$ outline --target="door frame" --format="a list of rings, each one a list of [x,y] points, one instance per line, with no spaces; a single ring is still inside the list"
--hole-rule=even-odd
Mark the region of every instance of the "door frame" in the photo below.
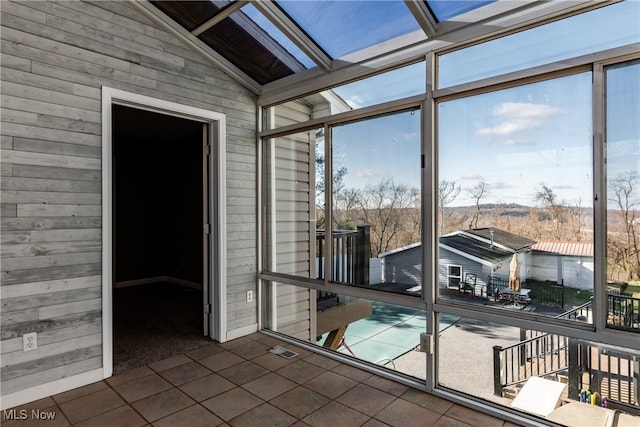
[[[226,133],[226,115],[224,114],[103,86],[102,91],[102,306],[103,364],[104,378],[110,377],[113,372],[113,303],[112,299],[113,279],[113,186],[112,153],[113,149],[112,120],[112,104],[120,105],[198,121],[208,126],[208,139],[210,150],[208,169],[209,221],[210,227],[208,277],[209,289],[203,289],[211,309],[209,319],[209,336],[216,341],[222,342],[226,340],[226,253]]]

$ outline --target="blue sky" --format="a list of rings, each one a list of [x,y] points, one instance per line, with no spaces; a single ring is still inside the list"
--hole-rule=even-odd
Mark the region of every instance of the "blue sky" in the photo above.
[[[535,204],[535,193],[540,183],[550,186],[562,202],[577,206],[590,207],[593,199],[591,77],[590,72],[444,103],[438,107],[439,123],[440,179],[455,180],[463,189],[453,205],[468,205],[474,203],[468,191],[483,178],[489,185],[489,193],[482,202]],[[464,80],[469,78],[465,70],[473,68],[476,77],[478,72],[490,74],[528,67],[537,63],[557,60],[574,55],[639,40],[640,1],[634,0],[600,10],[589,19],[580,16],[575,26],[551,26],[517,38],[527,36],[527,46],[536,45],[535,37],[541,36],[541,42],[545,50],[515,49],[503,40],[493,46],[499,54],[509,52],[508,61],[500,61],[478,48],[467,51],[467,63],[454,78]],[[392,176],[395,181],[418,187],[420,182],[420,163],[419,112],[414,115],[400,115],[345,126],[334,143],[335,164],[347,167],[346,186],[359,188],[379,182],[382,178]],[[355,108],[387,101],[392,92],[412,94],[424,90],[424,66],[420,64],[395,75],[387,92],[384,78],[369,79],[334,90]],[[628,144],[637,147],[640,136],[637,119],[618,120]],[[549,49],[556,30],[566,38],[566,27],[580,36],[565,43],[557,43],[562,49]],[[635,156],[619,156],[632,168],[640,168],[636,149]],[[610,28],[630,28],[632,33],[610,32]],[[591,31],[584,31],[584,26],[591,26]],[[440,70],[445,71],[454,61]],[[477,68],[469,67],[472,62]]]
[[[333,131],[333,148],[334,170],[345,167],[348,173],[345,178],[345,185],[349,188],[363,188],[368,185],[374,185],[387,178],[391,177],[395,183],[400,183],[419,188],[420,178],[420,110],[413,112],[405,112],[369,120],[357,122],[336,127]]]
[[[439,134],[440,179],[458,182],[463,190],[453,205],[469,205],[474,201],[467,192],[483,178],[489,185],[489,193],[482,202],[534,204],[537,187],[542,183],[550,187],[561,200],[573,205],[590,206],[592,202],[592,176],[591,74],[582,74],[528,85],[440,104],[438,111],[440,121]]]

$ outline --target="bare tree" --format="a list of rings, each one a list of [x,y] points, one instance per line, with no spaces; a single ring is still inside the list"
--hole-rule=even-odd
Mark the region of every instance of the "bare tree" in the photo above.
[[[442,180],[439,182],[438,195],[438,204],[440,216],[440,233],[444,234],[447,227],[447,218],[446,206],[453,202],[457,198],[461,191],[461,186],[454,181]]]
[[[618,236],[611,232],[609,233],[608,244],[609,258],[619,265],[625,273],[625,278],[627,281],[640,278],[640,254],[638,238],[636,228],[638,221],[636,207],[640,202],[637,198],[636,193],[636,186],[640,177],[637,171],[626,171],[611,180],[609,185],[610,193],[609,200],[613,201],[617,208],[617,214],[622,223],[623,231]]]
[[[343,230],[356,230],[357,215],[357,211],[362,204],[361,191],[357,189],[344,189],[338,192],[334,192],[333,203],[333,211],[332,220],[334,229]]]
[[[469,195],[474,199],[476,208],[475,212],[473,216],[469,225],[469,228],[472,229],[478,228],[478,221],[480,216],[481,210],[480,206],[482,198],[489,193],[488,184],[483,176],[480,180],[473,188],[469,189]]]
[[[359,203],[359,214],[357,218],[358,223],[371,224],[371,255],[375,256],[390,249],[408,244],[419,240],[419,228],[417,235],[408,235],[404,232],[411,227],[412,220],[417,200],[419,204],[419,191],[404,184],[396,184],[390,177],[376,184],[367,186],[362,190],[358,199]]]
[[[315,192],[316,214],[316,228],[324,228],[325,210],[325,205],[324,200],[326,190],[325,179],[325,165],[326,163],[324,153],[320,148],[324,136],[323,132],[316,132],[315,155]],[[345,189],[344,179],[348,172],[347,168],[343,166],[333,173],[332,180],[332,189],[334,196],[334,200],[347,197],[341,194]]]
[[[565,207],[562,202],[558,201],[557,196],[554,191],[543,182],[541,182],[538,187],[535,196],[535,200],[542,203],[544,207],[550,216],[550,218],[554,225],[554,236],[557,241],[561,240],[562,236],[562,230],[563,214]]]

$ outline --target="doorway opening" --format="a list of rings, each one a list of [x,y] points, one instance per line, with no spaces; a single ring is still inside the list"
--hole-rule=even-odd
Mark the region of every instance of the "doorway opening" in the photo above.
[[[204,228],[208,221],[208,163],[203,157],[208,138],[208,126],[202,122],[121,105],[113,105],[112,109],[113,281],[113,372],[118,373],[200,347],[208,343],[208,321],[203,319],[203,307],[208,304],[208,231]]]
[[[102,91],[102,280],[103,378],[112,377],[114,368],[114,317],[121,308],[129,315],[143,315],[143,309],[155,308],[164,314],[168,312],[158,300],[166,288],[172,297],[167,306],[174,308],[181,299],[199,299],[196,310],[189,308],[187,313],[200,316],[201,322],[194,335],[195,339],[213,339],[220,342],[226,341],[226,252],[226,118],[224,114],[103,86]],[[168,216],[167,193],[175,199],[191,194],[189,203],[202,215],[195,219],[195,212],[183,213],[192,216],[199,227],[201,247],[199,255],[194,231],[190,238],[188,259],[174,254],[170,263],[157,248],[167,248],[167,240],[183,246],[184,236],[170,237],[180,215]],[[119,224],[127,232],[116,230],[121,215],[136,215],[132,206],[139,206],[143,202],[146,219],[135,226]],[[134,236],[147,236],[157,247],[147,241],[147,247],[135,251],[119,243],[123,239],[133,245]],[[114,291],[127,290],[142,294],[114,307]],[[135,170],[129,172],[129,179],[116,178],[121,161]],[[146,182],[146,187],[126,196],[139,181]],[[181,166],[181,152],[192,152],[184,162],[193,167]],[[126,324],[142,323],[132,317],[124,319]],[[194,179],[184,180],[192,174],[201,176],[199,183]],[[181,291],[182,297],[169,292],[177,288]],[[167,175],[182,184],[168,183]],[[149,260],[156,265],[157,270],[150,270]],[[195,157],[196,150],[201,163],[197,167]],[[125,192],[124,201],[118,198],[121,191]],[[171,349],[165,339],[164,350]],[[126,257],[120,256],[119,251],[125,251]],[[169,191],[176,186],[180,191]],[[201,192],[199,199],[195,187]],[[160,285],[147,291],[152,285]],[[123,212],[116,218],[121,207]]]

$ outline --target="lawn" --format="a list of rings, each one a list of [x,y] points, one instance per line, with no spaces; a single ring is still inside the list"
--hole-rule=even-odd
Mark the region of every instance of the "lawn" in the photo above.
[[[640,281],[630,281],[632,282],[625,283],[621,288],[621,293],[623,294],[632,296],[636,298],[640,298]]]
[[[536,301],[544,304],[563,305],[565,308],[573,306],[578,306],[589,301],[593,294],[591,291],[558,286],[548,286],[539,284],[531,287],[531,291],[529,295],[533,301]]]

